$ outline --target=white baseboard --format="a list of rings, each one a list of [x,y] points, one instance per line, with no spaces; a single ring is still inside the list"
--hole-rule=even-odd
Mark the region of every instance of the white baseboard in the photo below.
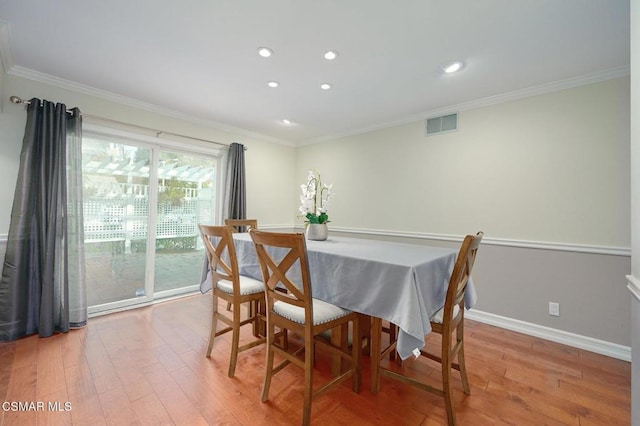
[[[589,351],[611,357],[630,362],[631,360],[631,348],[626,346],[572,333],[514,319],[472,309],[465,313],[466,318],[491,325],[533,336]]]

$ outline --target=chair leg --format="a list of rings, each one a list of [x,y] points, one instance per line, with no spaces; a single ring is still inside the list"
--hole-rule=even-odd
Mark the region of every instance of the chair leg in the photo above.
[[[302,425],[310,425],[313,391],[313,375],[314,353],[314,342],[312,338],[310,339],[305,339],[305,355],[304,353],[305,361],[304,375],[305,379],[304,388],[303,417]]]
[[[457,355],[461,378],[464,392],[466,395],[470,395],[470,389],[467,374],[465,360],[464,351],[463,326],[463,322],[461,321],[457,329],[456,334],[456,338],[460,343],[459,351]]]
[[[392,330],[390,333],[390,342],[395,341],[397,341],[399,332],[399,327],[396,325],[390,322],[389,324],[390,326],[390,330]],[[397,352],[397,350],[394,350],[390,352],[390,360],[395,360],[395,361],[398,366],[402,366],[404,364],[403,363],[402,359]]]
[[[272,325],[267,324],[266,351],[265,373],[262,390],[261,399],[262,402],[266,402],[268,398],[272,375],[273,375],[274,351],[272,346],[274,338],[274,329]]]
[[[257,301],[253,300],[248,303],[248,311],[247,309],[248,318],[253,318],[252,327],[252,333],[254,337],[258,337],[258,326],[256,320],[257,305]]]
[[[229,369],[228,374],[229,377],[234,377],[235,370],[237,362],[239,345],[240,331],[240,310],[238,305],[238,309],[233,309],[233,322],[232,339],[232,343],[230,361]]]
[[[348,352],[348,323],[347,323],[335,328],[330,331],[331,335],[331,343],[336,346],[340,347],[343,352]],[[336,377],[344,370],[345,366],[345,359],[340,356],[334,353],[331,357],[331,376]],[[315,351],[315,344],[314,349]],[[315,363],[315,357],[314,360]]]
[[[353,365],[351,366],[354,370],[352,382],[352,390],[356,393],[360,393],[361,377],[361,354],[362,352],[361,347],[362,343],[360,338],[359,323],[360,319],[358,318],[353,321],[352,330],[352,359]]]
[[[452,392],[453,390],[452,385],[450,380],[451,376],[451,364],[449,361],[448,365],[443,364],[442,369],[443,389],[444,393],[445,405],[448,425],[451,426],[456,425],[455,413],[453,409],[453,397]]]
[[[288,330],[286,329],[282,329],[282,346],[284,350],[288,350],[289,349],[288,340]]]
[[[397,340],[397,329],[396,325],[389,321],[389,339],[390,343]],[[391,351],[389,355],[391,361],[397,360],[396,359],[396,351]]]
[[[449,426],[455,425],[456,423],[455,413],[453,409],[453,389],[451,381],[452,358],[451,351],[451,335],[442,335],[442,352],[441,356],[442,380],[447,420]]]
[[[212,296],[213,308],[212,315],[211,328],[208,347],[206,353],[206,357],[210,357],[212,350],[214,342],[217,326],[218,304],[218,298],[215,292]],[[214,292],[214,290],[211,291]]]
[[[464,354],[464,345],[462,342],[458,354],[458,361],[460,369],[460,373],[464,392],[466,395],[470,395],[470,389],[468,380],[467,375]]]

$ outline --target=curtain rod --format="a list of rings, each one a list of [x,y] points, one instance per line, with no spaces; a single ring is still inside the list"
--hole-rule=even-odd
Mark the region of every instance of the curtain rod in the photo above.
[[[128,123],[115,120],[94,115],[81,113],[82,116],[90,117],[109,122],[138,128],[141,129],[154,132],[158,138],[163,134],[168,135],[180,137],[203,142],[215,144],[228,147],[231,146],[228,144],[184,135],[151,128]],[[19,97],[14,95],[9,98],[10,102],[17,104],[22,104],[29,105],[31,102],[28,100],[24,100]],[[248,149],[245,145],[244,149],[245,151]],[[67,109],[67,112],[71,112],[71,110]]]

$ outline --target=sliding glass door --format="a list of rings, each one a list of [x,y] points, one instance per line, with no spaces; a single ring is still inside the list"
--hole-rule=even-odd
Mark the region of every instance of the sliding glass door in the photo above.
[[[168,296],[198,288],[202,275],[204,252],[197,225],[199,223],[213,223],[215,200],[215,165],[210,158],[198,155],[166,151],[160,151],[157,183],[158,187],[158,200],[156,208],[157,216],[154,271],[156,296]]]
[[[204,253],[197,227],[198,223],[216,223],[219,156],[214,152],[189,152],[188,147],[184,150],[170,150],[164,146],[122,137],[85,131],[83,138],[83,160],[84,220],[86,256],[87,293],[90,313],[121,309],[165,297],[196,291],[201,281]]]

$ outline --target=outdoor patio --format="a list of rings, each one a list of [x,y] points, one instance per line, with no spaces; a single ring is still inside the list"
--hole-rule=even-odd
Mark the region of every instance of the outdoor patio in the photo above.
[[[121,250],[119,242],[110,243],[101,243],[102,250],[91,252],[90,249],[86,255],[87,300],[89,306],[133,298],[144,294],[146,251],[125,253]],[[204,258],[204,250],[193,250],[180,251],[158,250],[156,254],[155,275],[154,280],[155,286],[154,293],[200,284]]]

